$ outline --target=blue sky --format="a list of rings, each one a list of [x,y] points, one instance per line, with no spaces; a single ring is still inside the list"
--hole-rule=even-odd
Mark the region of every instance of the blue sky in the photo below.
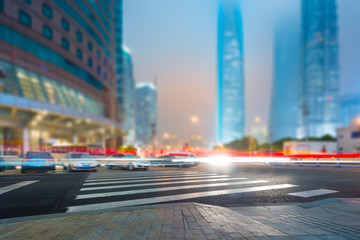
[[[124,42],[131,49],[134,63],[135,78],[137,82],[146,81],[152,81],[154,74],[158,75],[158,84],[159,94],[158,99],[159,137],[165,132],[177,135],[179,139],[192,134],[200,134],[210,143],[214,141],[215,129],[217,62],[217,30],[218,0],[124,0]],[[273,35],[274,25],[278,18],[285,14],[294,14],[300,16],[300,1],[296,0],[241,0],[243,22],[246,99],[246,117],[247,127],[253,125],[253,119],[258,115],[262,120],[261,124],[267,124],[269,111],[273,66]],[[360,93],[360,29],[357,24],[360,20],[358,12],[360,5],[360,0],[338,0],[338,6],[340,36],[340,90],[341,94],[352,93]],[[198,124],[191,124],[189,120],[190,116],[196,114],[200,120]]]

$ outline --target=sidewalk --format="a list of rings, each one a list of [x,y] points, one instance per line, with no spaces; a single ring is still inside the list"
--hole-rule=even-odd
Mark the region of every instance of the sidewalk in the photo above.
[[[0,220],[0,239],[83,239],[226,239],[360,239],[360,199],[327,199],[320,201],[303,204],[227,208],[194,203],[184,203],[143,206],[103,211],[72,214],[67,213],[8,219]]]

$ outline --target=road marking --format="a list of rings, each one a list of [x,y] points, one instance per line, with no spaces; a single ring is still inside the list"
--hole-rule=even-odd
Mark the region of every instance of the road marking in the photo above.
[[[239,180],[244,180],[248,178],[221,178],[219,179],[208,179],[198,180],[178,181],[169,182],[151,183],[135,184],[121,185],[105,186],[95,187],[91,187],[81,188],[80,191],[103,190],[106,189],[117,189],[133,187],[151,186],[160,185],[179,184],[191,183],[202,182],[210,182],[215,181],[213,182],[220,181]]]
[[[143,179],[160,178],[169,178],[182,177],[201,176],[213,176],[217,174],[195,174],[197,175],[191,174],[192,175],[185,174],[187,175],[162,175],[158,176],[158,175],[142,177],[127,177],[115,178],[111,178],[95,179],[86,179],[85,182],[92,182],[105,181],[122,180],[139,179]]]
[[[220,175],[216,176],[207,176],[201,177],[203,176],[191,177],[187,177],[169,178],[158,179],[148,180],[132,180],[120,181],[122,180],[112,181],[94,182],[86,183],[82,184],[85,186],[100,185],[113,184],[122,183],[126,183],[145,182],[150,182],[148,181],[155,182],[169,180],[178,180],[195,179],[204,178],[202,179],[211,178],[219,178],[230,177],[227,175]]]
[[[170,174],[168,173],[154,175],[150,175],[149,172],[143,172],[144,174],[137,175],[131,174],[126,174],[129,172],[126,172],[124,177],[123,175],[120,177],[126,178],[130,178],[148,176],[155,176],[157,177],[166,176]],[[188,171],[184,172],[174,174],[176,175],[203,175],[207,174],[211,175],[215,175],[215,173],[201,172],[193,172]],[[100,173],[91,173],[88,177],[87,179],[92,180],[111,178],[113,178],[109,176],[93,176],[94,174],[97,175]],[[117,176],[125,172],[119,172],[117,173],[110,173]],[[129,175],[128,177],[125,175]]]
[[[33,181],[25,181],[18,183],[10,185],[0,188],[0,194],[3,194],[10,191],[26,186],[39,181],[40,180],[35,180]]]
[[[120,196],[124,195],[137,194],[144,193],[159,192],[176,190],[189,189],[198,188],[213,187],[226,186],[237,185],[252,184],[261,183],[265,183],[269,181],[263,180],[257,180],[255,181],[234,182],[220,183],[204,184],[192,185],[180,186],[170,187],[156,188],[148,189],[134,190],[124,191],[110,192],[104,193],[88,194],[78,195],[75,200],[80,199],[98,198],[101,197]]]
[[[292,193],[288,193],[288,195],[296,196],[306,198],[316,196],[328,194],[334,193],[338,192],[338,191],[323,189],[316,189],[318,190],[313,190],[300,192]]]
[[[173,195],[160,197],[156,197],[141,199],[137,199],[122,201],[92,204],[68,207],[67,212],[74,212],[105,209],[124,207],[139,205],[159,203],[160,202],[165,202],[181,200],[189,199],[194,198],[214,196],[228,194],[243,193],[260,191],[289,188],[291,187],[295,187],[298,185],[284,184],[279,185],[275,185],[255,187],[234,189],[220,190],[201,192],[182,194]]]

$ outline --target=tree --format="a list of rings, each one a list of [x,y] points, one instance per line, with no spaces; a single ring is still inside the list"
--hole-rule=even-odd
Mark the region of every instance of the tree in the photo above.
[[[132,151],[137,149],[135,147],[131,145],[126,145],[128,146],[119,146],[119,150],[126,151]]]
[[[247,136],[243,138],[238,140],[235,140],[227,144],[224,144],[224,148],[232,150],[247,151],[253,151],[257,149],[258,147],[258,143],[256,139],[252,137],[247,137]]]
[[[278,150],[282,151],[283,149],[283,143],[286,141],[291,141],[296,140],[290,137],[286,137],[281,139],[280,139],[274,142],[273,144],[273,148],[274,150]]]

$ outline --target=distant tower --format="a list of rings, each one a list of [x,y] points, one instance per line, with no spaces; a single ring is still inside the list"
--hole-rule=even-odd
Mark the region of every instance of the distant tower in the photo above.
[[[123,72],[121,80],[121,88],[120,86],[121,91],[118,91],[118,95],[120,111],[120,122],[121,120],[123,130],[127,131],[127,135],[123,139],[123,145],[135,145],[135,81],[133,75],[133,64],[129,48],[123,47],[122,58]]]
[[[274,71],[272,89],[272,97],[270,114],[269,129],[272,138],[271,140],[275,141],[285,137],[296,138],[297,116],[297,92],[298,70],[299,31],[299,22],[296,14],[289,14],[281,18],[277,23],[275,28],[274,49]]]
[[[144,82],[136,84],[136,143],[143,146],[145,145],[149,146],[153,144],[154,134],[156,134],[157,122],[157,90],[155,86],[151,83],[147,82]]]
[[[241,17],[240,10],[234,0],[223,0],[220,6],[218,21],[218,92],[217,96],[218,100],[217,105],[217,142],[222,143],[226,143],[244,137],[245,108],[244,105],[244,79],[243,56],[242,22]]]
[[[301,31],[300,54],[300,75],[298,89],[299,89],[298,116],[298,122],[297,137],[301,138],[308,137],[319,137],[326,134],[336,135],[336,128],[339,123],[339,111],[338,107],[339,103],[338,91],[339,87],[338,44],[337,11],[336,0],[302,0],[302,18]]]

